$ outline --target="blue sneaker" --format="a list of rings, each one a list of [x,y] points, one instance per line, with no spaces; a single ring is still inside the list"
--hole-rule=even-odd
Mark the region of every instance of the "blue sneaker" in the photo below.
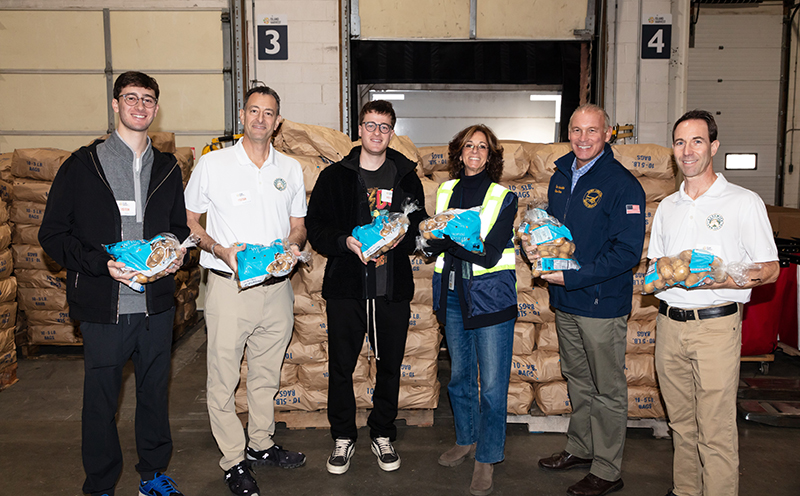
[[[178,491],[173,480],[169,477],[157,472],[155,478],[149,481],[141,480],[139,488],[139,496],[183,496],[182,492]]]

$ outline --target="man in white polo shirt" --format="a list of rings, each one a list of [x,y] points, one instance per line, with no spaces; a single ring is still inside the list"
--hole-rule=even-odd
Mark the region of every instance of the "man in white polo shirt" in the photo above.
[[[249,465],[268,465],[292,468],[305,464],[305,455],[283,449],[272,441],[275,428],[273,400],[280,386],[280,370],[293,327],[293,292],[288,278],[272,278],[262,284],[240,292],[236,280],[237,267],[236,254],[248,243],[267,245],[278,239],[287,239],[293,251],[298,254],[306,239],[305,218],[307,207],[301,166],[297,161],[279,153],[272,146],[271,137],[281,121],[279,95],[269,87],[259,86],[248,91],[239,116],[244,128],[244,136],[234,146],[203,155],[197,165],[185,190],[188,226],[201,237],[201,265],[210,270],[205,306],[205,316],[208,334],[208,357],[207,400],[212,432],[222,453],[220,465],[225,472],[225,480],[233,495],[257,495],[259,489],[249,470]],[[246,348],[248,365],[247,392],[249,416],[248,426],[249,446],[235,411],[234,400],[243,353]],[[199,223],[202,213],[207,213],[205,230]]]
[[[704,249],[721,258],[724,263],[743,262],[751,265],[745,285],[737,285],[730,276],[723,282],[704,285],[699,289],[670,288],[655,295],[661,300],[657,322],[655,361],[659,382],[673,433],[674,454],[673,471],[673,488],[667,496],[735,496],[738,492],[738,433],[736,423],[736,399],[740,365],[742,306],[749,300],[752,287],[775,282],[779,271],[777,250],[763,201],[756,193],[730,183],[713,169],[713,157],[718,150],[717,127],[713,116],[708,111],[692,110],[678,119],[673,129],[673,148],[675,159],[685,178],[679,190],[662,201],[654,217],[648,255],[651,260],[676,255],[686,249]]]

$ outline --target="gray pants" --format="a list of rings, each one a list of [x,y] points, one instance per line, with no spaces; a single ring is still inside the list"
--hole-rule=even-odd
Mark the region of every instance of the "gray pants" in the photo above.
[[[627,385],[624,371],[627,328],[627,316],[608,319],[588,318],[556,310],[556,321],[560,352],[562,372],[567,381],[569,395],[573,410],[569,426],[566,451],[577,457],[593,459],[591,473],[600,478],[613,481],[620,478],[627,419]]]

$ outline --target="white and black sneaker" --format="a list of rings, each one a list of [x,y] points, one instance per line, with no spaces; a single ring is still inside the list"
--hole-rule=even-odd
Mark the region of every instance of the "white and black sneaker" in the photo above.
[[[380,468],[385,471],[393,471],[398,469],[401,463],[400,458],[395,451],[389,438],[387,437],[377,437],[372,440],[371,449],[377,458]]]
[[[337,438],[335,442],[335,446],[332,453],[327,462],[326,466],[329,473],[334,474],[344,474],[349,468],[351,459],[355,450],[355,440],[348,438]]]
[[[242,461],[225,472],[224,480],[233,495],[240,496],[258,496],[259,490],[257,483],[251,474],[249,467],[246,461]]]

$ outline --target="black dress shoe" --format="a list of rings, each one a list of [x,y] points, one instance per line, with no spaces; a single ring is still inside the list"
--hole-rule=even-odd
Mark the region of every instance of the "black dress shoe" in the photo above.
[[[554,470],[565,470],[577,467],[586,467],[591,466],[592,459],[588,459],[580,458],[571,454],[566,451],[562,451],[547,458],[543,458],[538,461],[538,465],[543,468]]]
[[[590,473],[580,481],[567,489],[567,494],[574,496],[602,496],[621,489],[624,485],[622,479],[614,481],[608,481],[598,477]]]

